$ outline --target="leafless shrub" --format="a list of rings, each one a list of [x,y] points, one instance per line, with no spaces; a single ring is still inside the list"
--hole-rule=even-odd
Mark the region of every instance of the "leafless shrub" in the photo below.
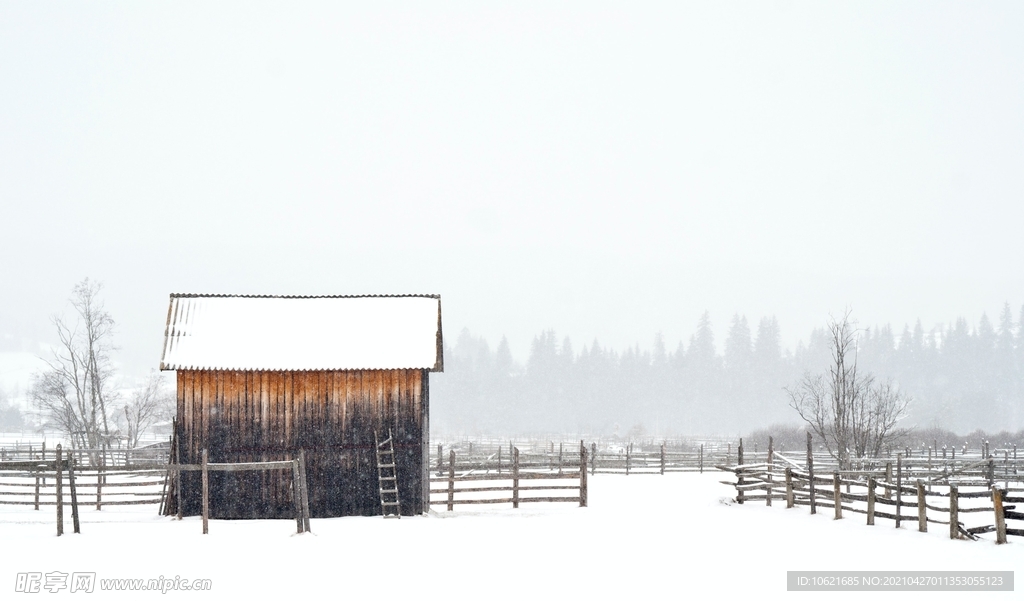
[[[170,420],[174,410],[174,395],[165,388],[159,373],[153,372],[147,379],[142,387],[134,391],[123,408],[123,412],[120,417],[124,427],[124,433],[129,448],[137,447],[141,436],[153,425],[161,421]]]

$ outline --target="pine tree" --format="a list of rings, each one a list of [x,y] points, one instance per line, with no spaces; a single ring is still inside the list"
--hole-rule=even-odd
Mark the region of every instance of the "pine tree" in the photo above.
[[[705,311],[699,320],[697,330],[691,339],[688,354],[694,364],[698,364],[702,367],[708,367],[713,366],[716,362],[716,355],[713,331],[709,312]]]
[[[751,333],[745,316],[735,314],[725,342],[725,352],[724,357],[726,369],[735,374],[744,374],[750,366],[752,351]]]
[[[754,343],[754,354],[756,363],[763,369],[774,371],[781,359],[781,334],[777,319],[773,316],[770,318],[764,317],[759,321],[757,337]]]

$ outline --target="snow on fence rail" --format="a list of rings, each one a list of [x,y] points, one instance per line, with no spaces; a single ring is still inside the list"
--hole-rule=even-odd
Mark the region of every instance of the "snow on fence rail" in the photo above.
[[[905,464],[901,453],[897,455],[894,471],[892,462],[886,462],[884,469],[826,470],[816,467],[813,455],[809,454],[803,466],[769,451],[765,462],[743,463],[742,441],[738,453],[739,465],[719,465],[715,468],[735,474],[735,482],[722,481],[736,489],[736,503],[761,500],[771,507],[773,499],[784,500],[787,507],[808,506],[812,515],[820,507],[833,509],[835,519],[843,519],[844,512],[864,514],[868,525],[875,525],[876,518],[891,519],[897,528],[904,522],[917,522],[919,532],[927,532],[929,523],[949,526],[950,538],[976,538],[981,534],[995,532],[997,543],[1005,543],[1007,536],[1024,536],[1024,528],[1011,527],[1015,522],[1024,521],[1024,512],[1015,511],[1016,506],[1008,503],[1024,503],[1024,488],[1016,463],[1007,463],[1000,474],[994,455],[950,470],[949,465],[930,466],[921,462]]]
[[[587,479],[587,448],[581,443],[574,461],[564,457],[556,472],[548,471],[548,465],[534,461],[523,461],[518,448],[512,447],[511,459],[503,467],[497,461],[493,470],[488,466],[482,469],[476,462],[459,463],[456,451],[450,450],[446,476],[430,477],[430,483],[446,483],[446,488],[430,488],[430,505],[445,505],[448,511],[453,511],[455,505],[468,504],[512,504],[513,508],[518,508],[520,503],[541,502],[578,502],[580,507],[586,507],[588,498]]]

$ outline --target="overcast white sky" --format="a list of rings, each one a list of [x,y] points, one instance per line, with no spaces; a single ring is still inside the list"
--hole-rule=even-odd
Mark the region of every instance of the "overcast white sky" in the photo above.
[[[689,337],[701,312],[710,309],[720,342],[733,313],[778,316],[787,346],[848,305],[862,324],[947,321],[1024,304],[1024,4],[1017,2],[720,2],[306,3],[0,2],[0,339],[7,348],[52,338],[48,316],[62,310],[72,286],[86,276],[105,282],[106,305],[118,323],[122,360],[131,372],[158,365],[170,292],[301,294],[440,293],[449,341],[465,326],[493,341],[505,333],[522,360],[533,335],[549,326],[581,343],[647,347],[660,330],[671,347]]]

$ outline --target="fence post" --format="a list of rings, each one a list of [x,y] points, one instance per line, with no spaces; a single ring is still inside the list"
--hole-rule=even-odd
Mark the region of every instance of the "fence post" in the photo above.
[[[834,493],[833,497],[834,501],[834,520],[842,519],[841,479],[838,471],[834,471],[833,475],[834,481],[833,483]]]
[[[949,521],[950,531],[950,538],[955,540],[960,538],[958,512],[958,485],[950,485],[949,508],[950,517]]]
[[[794,507],[794,502],[795,502],[793,489],[792,476],[792,467],[787,466],[785,471],[786,483],[786,495],[787,509]]]
[[[580,507],[587,507],[588,498],[587,481],[587,450],[583,441],[581,439],[580,444]]]
[[[664,476],[665,470],[665,443],[663,442],[660,448],[660,474]]]
[[[630,472],[630,462],[631,456],[632,444],[631,442],[627,444],[626,453],[625,473],[628,476]]]
[[[737,499],[737,504],[744,504],[744,492],[741,487],[744,485],[743,470],[742,466],[744,462],[743,457],[743,440],[741,437],[739,441],[737,459],[737,492],[738,490]]]
[[[892,497],[891,482],[892,484],[892,465],[891,461],[886,463],[885,480],[885,499],[891,499]]]
[[[102,493],[103,475],[105,464],[105,457],[103,454],[101,449],[98,457],[97,466],[97,477],[96,500],[96,510],[101,511],[101,501]]]
[[[704,444],[702,443],[700,444],[699,455],[699,471],[702,475],[703,471],[703,462],[704,448]]]
[[[813,466],[812,441],[812,437],[810,432],[807,432],[806,438],[807,444],[807,463],[809,487],[810,514],[816,514],[816,509],[815,488]]]
[[[202,451],[202,512],[203,534],[208,534],[209,505],[208,451],[204,448]]]
[[[64,513],[62,489],[63,488],[62,451],[62,447],[59,443],[56,448],[56,459],[55,463],[56,473],[56,481],[55,485],[56,497],[57,525],[57,536],[63,535],[63,521]]]
[[[74,533],[80,534],[80,526],[78,510],[76,482],[75,484],[74,468],[75,460],[73,454],[69,453],[68,460],[68,476],[71,501],[73,528]]]
[[[987,475],[988,485],[991,489],[994,485],[994,457],[987,455],[988,459],[988,473]]]
[[[876,483],[874,477],[870,476],[868,481],[867,504],[867,525],[874,525],[875,521],[875,491]]]
[[[562,476],[563,470],[563,444],[565,443],[559,442],[558,466],[558,474]]]
[[[918,479],[916,484],[917,488],[918,520],[919,532],[927,532],[927,524],[926,501],[925,488],[921,479]]]
[[[35,479],[35,497],[34,510],[39,511],[40,495],[40,477],[37,468]]]
[[[1001,545],[1007,542],[1007,518],[1006,514],[1002,508],[1002,497],[1006,496],[1006,491],[993,487],[992,490],[992,509],[995,510],[995,545]]]
[[[591,475],[597,474],[596,473],[597,449],[596,442],[593,442],[591,446],[592,455],[590,460],[591,462]]]
[[[992,509],[995,510],[995,545],[1001,545],[1007,543],[1007,518],[1006,514],[1002,508],[1002,499],[1006,494],[1006,490],[992,487]]]
[[[448,486],[447,507],[447,511],[453,511],[454,505],[454,495],[455,489],[454,485],[455,473],[455,464],[456,458],[454,450],[450,450],[449,459]]]
[[[438,453],[437,468],[439,477],[443,476],[443,445],[438,443]]]
[[[519,452],[518,448],[513,448],[512,481],[513,479],[513,508],[518,508],[519,504]]]
[[[902,491],[902,453],[897,453],[897,466],[896,489],[896,500],[895,527],[900,529],[901,523]]]
[[[298,459],[291,459],[292,469],[292,492],[297,532],[299,534],[303,533],[304,529],[304,523],[302,511],[301,496],[301,488],[299,472],[299,464]]]
[[[502,447],[499,443],[497,450],[497,472],[500,476],[502,468]]]
[[[768,456],[767,459],[768,466],[766,496],[766,506],[772,506],[773,486],[773,438],[769,436]]]
[[[308,496],[308,489],[306,475],[304,456],[304,449],[299,449],[299,475],[301,495],[303,523],[304,532],[311,532]],[[396,486],[397,489],[397,481]]]
[[[1009,451],[1004,448],[1004,477],[1005,479],[1004,488],[1009,488]]]

